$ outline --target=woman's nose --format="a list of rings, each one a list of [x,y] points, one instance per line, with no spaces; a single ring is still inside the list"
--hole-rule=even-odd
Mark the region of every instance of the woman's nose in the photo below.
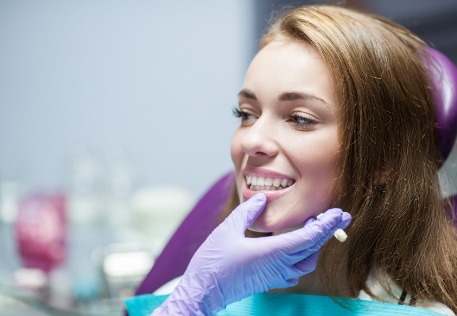
[[[246,128],[248,129],[241,141],[241,146],[244,152],[248,155],[254,157],[272,157],[276,156],[278,152],[278,148],[277,143],[275,137],[275,133],[272,122],[268,119],[264,119],[261,117],[252,125]]]

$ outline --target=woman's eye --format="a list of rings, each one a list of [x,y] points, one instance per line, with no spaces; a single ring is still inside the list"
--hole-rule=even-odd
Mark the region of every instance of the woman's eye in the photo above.
[[[234,107],[232,110],[233,115],[238,118],[240,118],[242,123],[250,120],[254,120],[258,118],[254,115],[243,110],[237,109],[239,108]]]
[[[301,114],[292,114],[290,117],[289,121],[293,124],[300,128],[309,128],[318,123],[317,121],[309,117],[305,116]]]

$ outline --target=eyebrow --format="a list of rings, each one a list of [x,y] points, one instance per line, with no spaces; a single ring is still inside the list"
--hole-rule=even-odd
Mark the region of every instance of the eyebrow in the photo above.
[[[257,98],[254,92],[248,89],[242,89],[238,94],[239,97],[243,97],[248,99],[257,100]]]
[[[325,100],[314,95],[301,92],[291,91],[289,92],[285,92],[280,95],[278,99],[280,101],[288,101],[305,100],[309,99],[316,100],[325,104],[328,105],[328,104]]]
[[[283,93],[278,97],[278,101],[288,101],[305,100],[310,99],[319,101],[328,106],[329,105],[325,100],[314,95],[296,91],[288,91]],[[257,101],[257,97],[254,92],[248,89],[242,89],[238,94],[238,96]]]

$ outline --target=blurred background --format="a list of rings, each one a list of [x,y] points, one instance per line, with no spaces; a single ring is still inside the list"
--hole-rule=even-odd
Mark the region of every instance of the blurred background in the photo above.
[[[122,314],[122,298],[129,296],[147,271],[173,231],[198,199],[216,179],[231,168],[229,149],[232,134],[238,122],[231,114],[246,68],[257,49],[258,39],[268,26],[272,11],[305,3],[335,3],[335,1],[301,1],[241,0],[222,1],[82,0],[0,0],[0,288],[5,295],[0,297],[0,315],[66,314],[70,312]],[[457,63],[457,0],[352,0],[339,3],[384,15],[406,26]],[[445,196],[456,192],[456,148],[440,174]]]

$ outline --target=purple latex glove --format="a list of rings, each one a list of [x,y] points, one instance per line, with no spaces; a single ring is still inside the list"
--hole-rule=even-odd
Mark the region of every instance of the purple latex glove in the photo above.
[[[152,315],[214,315],[229,304],[254,294],[277,288],[286,288],[297,284],[300,277],[313,271],[317,265],[318,251],[328,239],[332,237],[336,229],[340,228],[344,229],[349,225],[351,218],[349,214],[339,209],[330,209],[317,219],[309,219],[303,228],[279,235],[257,238],[251,238],[245,237],[244,232],[264,209],[266,202],[265,194],[257,194],[236,208],[209,236],[193,256],[180,282],[173,292],[161,306],[154,311]]]

